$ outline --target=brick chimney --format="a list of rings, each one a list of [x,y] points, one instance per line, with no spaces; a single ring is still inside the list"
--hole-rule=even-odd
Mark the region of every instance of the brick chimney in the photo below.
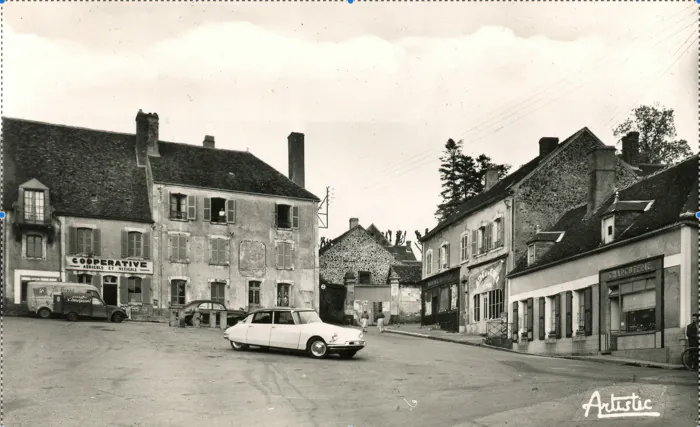
[[[405,246],[409,248],[411,247],[411,243],[413,243],[409,240],[408,239],[405,243]]]
[[[350,218],[349,223],[349,229],[351,229],[359,225],[359,219],[357,218]]]
[[[622,159],[627,163],[633,166],[637,166],[640,164],[639,139],[639,132],[633,131],[625,135],[622,139]]]
[[[292,132],[288,137],[288,162],[289,178],[301,188],[305,188],[304,143],[304,134],[302,133]]]
[[[205,136],[203,142],[203,146],[207,148],[215,148],[215,140],[214,136],[206,135]]]
[[[488,191],[491,188],[498,182],[499,176],[498,171],[495,169],[489,169],[486,171],[485,178],[484,191]]]
[[[616,179],[616,164],[615,147],[604,146],[602,147],[597,147],[588,152],[589,187],[587,209],[587,214],[593,213],[614,190]]]
[[[146,165],[146,156],[154,156],[159,157],[159,149],[158,145],[159,137],[159,119],[157,113],[145,113],[140,109],[137,114],[136,119],[136,134],[137,156],[138,163],[141,165]]]
[[[549,154],[557,148],[559,142],[559,138],[555,137],[544,137],[539,140],[539,157],[542,158]]]

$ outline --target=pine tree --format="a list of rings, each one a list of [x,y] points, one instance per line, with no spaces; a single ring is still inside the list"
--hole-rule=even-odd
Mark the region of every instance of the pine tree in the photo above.
[[[463,155],[461,150],[462,146],[462,141],[456,142],[450,138],[445,145],[445,150],[443,155],[440,159],[442,164],[439,169],[442,186],[441,196],[442,200],[435,213],[436,218],[441,221],[454,213],[461,202],[462,198],[462,190],[460,180],[462,168],[461,164]]]

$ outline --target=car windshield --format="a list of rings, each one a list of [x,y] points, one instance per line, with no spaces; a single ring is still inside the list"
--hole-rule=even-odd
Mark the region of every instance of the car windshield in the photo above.
[[[321,323],[322,321],[318,315],[315,311],[299,311],[294,314],[298,314],[298,323],[302,324],[317,323]]]

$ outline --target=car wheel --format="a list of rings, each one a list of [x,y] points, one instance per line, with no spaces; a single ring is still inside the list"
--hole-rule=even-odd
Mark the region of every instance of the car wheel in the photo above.
[[[67,314],[66,317],[68,321],[74,322],[78,320],[78,316],[77,313],[73,312],[71,312]]]
[[[118,313],[114,313],[111,318],[111,321],[115,323],[120,323],[124,320],[124,316],[122,314]]]
[[[242,351],[247,349],[248,347],[247,345],[240,343],[232,341],[230,341],[230,344],[233,350],[238,351]]]
[[[49,318],[51,314],[51,311],[47,308],[42,308],[37,313],[39,318],[45,319]]]
[[[325,358],[328,354],[328,348],[324,340],[318,337],[310,340],[308,347],[309,355],[314,358],[319,359]]]
[[[357,352],[355,351],[349,351],[347,352],[343,352],[339,354],[340,357],[344,359],[350,359],[354,357]]]

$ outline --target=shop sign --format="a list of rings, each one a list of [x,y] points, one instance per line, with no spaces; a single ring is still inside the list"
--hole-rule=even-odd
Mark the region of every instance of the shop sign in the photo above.
[[[55,277],[48,277],[28,276],[21,276],[20,279],[23,282],[30,282],[34,281],[47,282],[58,282],[59,279]]]
[[[140,260],[115,259],[96,257],[80,257],[68,256],[66,259],[66,269],[71,270],[84,270],[105,272],[122,273],[147,274],[153,274],[153,262]]]
[[[648,261],[628,266],[613,269],[602,273],[602,279],[604,282],[622,279],[632,276],[652,272],[657,269],[657,262],[646,260]]]
[[[503,271],[505,263],[499,262],[493,264],[479,272],[471,275],[470,282],[470,287],[473,293],[481,293],[496,289],[502,289],[505,281]]]

